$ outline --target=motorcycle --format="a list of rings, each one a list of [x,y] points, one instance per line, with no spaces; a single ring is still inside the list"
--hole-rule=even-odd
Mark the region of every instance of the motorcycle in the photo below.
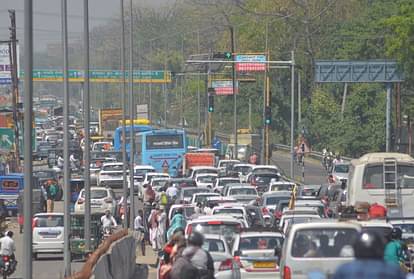
[[[3,279],[6,279],[15,272],[17,262],[16,262],[9,256],[4,255],[3,257],[2,255],[2,264],[0,268],[0,275],[1,275]]]

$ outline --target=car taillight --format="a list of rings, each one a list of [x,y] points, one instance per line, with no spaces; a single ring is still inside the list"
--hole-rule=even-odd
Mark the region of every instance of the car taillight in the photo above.
[[[284,269],[283,279],[291,279],[291,269],[287,266],[285,266]]]
[[[239,224],[237,224],[236,227],[236,232],[239,232],[239,234],[242,230],[242,226]]]
[[[79,198],[81,199],[78,199],[78,204],[83,204],[85,200],[83,198]]]
[[[103,200],[107,203],[112,203],[113,199],[112,201],[112,198],[108,197],[110,198],[106,198]]]
[[[268,208],[264,207],[262,209],[262,213],[265,214],[269,214],[269,212]]]
[[[34,229],[36,227],[37,223],[37,218],[36,218],[32,220],[32,229]]]
[[[275,211],[274,216],[278,219],[280,219],[282,216],[282,212],[280,211]]]
[[[219,267],[219,271],[233,270],[233,263],[231,259],[227,259],[223,261],[222,261]]]
[[[3,261],[5,262],[9,261],[9,256],[3,256]]]
[[[187,229],[186,234],[189,235],[191,234],[192,230],[192,225],[191,224],[187,226]]]
[[[207,224],[210,225],[220,225],[224,223],[221,221],[208,221]]]
[[[239,267],[240,268],[244,267],[243,266],[240,259],[240,256],[234,256],[234,260]]]

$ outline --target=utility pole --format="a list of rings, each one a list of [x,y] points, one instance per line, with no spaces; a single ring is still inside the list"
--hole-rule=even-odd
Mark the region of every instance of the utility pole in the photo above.
[[[123,202],[124,214],[123,227],[128,229],[127,206],[128,189],[127,180],[127,166],[126,143],[126,121],[127,107],[126,86],[125,81],[126,83],[125,68],[125,32],[124,9],[124,0],[120,0],[120,9],[121,31],[121,59],[120,63],[122,75],[121,89],[122,93],[122,106],[123,110],[122,121],[122,149],[123,171],[123,198],[124,198]],[[133,187],[134,183],[130,181],[130,187]]]
[[[132,226],[134,222],[135,215],[134,190],[133,184],[134,180],[134,166],[135,152],[134,148],[135,142],[134,117],[134,113],[135,107],[134,103],[133,76],[133,46],[134,48],[133,39],[133,9],[132,0],[130,0],[130,11],[129,15],[130,19],[130,39],[129,44],[130,42],[129,51],[130,58],[129,65],[129,76],[130,110],[130,149],[131,153],[130,158],[130,191],[130,226]],[[127,216],[125,213],[125,219]]]
[[[71,265],[70,240],[70,231],[71,226],[70,221],[70,201],[71,197],[70,182],[71,172],[69,165],[69,89],[69,76],[68,53],[68,39],[67,16],[67,0],[61,0],[62,24],[62,38],[63,60],[63,90],[64,94],[63,107],[63,129],[64,133],[63,144],[63,148],[64,170],[63,168],[64,182],[63,192],[64,200],[64,261],[65,271],[64,273],[66,277],[71,275]]]
[[[295,100],[294,96],[295,90],[294,91],[295,83],[295,62],[294,51],[291,51],[291,137],[290,138],[291,142],[291,149],[290,174],[291,178],[294,179],[294,150],[295,142],[294,138],[295,128],[295,120],[294,118],[295,114],[294,110]]]
[[[84,178],[85,200],[85,218],[84,222],[85,228],[84,232],[85,242],[85,247],[86,251],[90,251],[91,245],[91,210],[90,175],[90,114],[90,96],[89,65],[90,60],[89,51],[89,15],[88,0],[83,0],[83,18],[84,52],[84,79],[83,102],[84,128],[84,137],[85,141],[84,152]]]
[[[32,260],[32,222],[33,210],[32,205],[33,197],[32,190],[33,174],[33,161],[31,136],[32,132],[30,128],[28,129],[24,129],[24,138],[29,139],[24,146],[24,184],[29,187],[24,187],[24,217],[23,256],[23,260],[22,264],[23,268],[23,279],[31,279],[33,275],[32,270],[33,265]],[[31,127],[33,120],[33,37],[33,0],[24,0],[24,41],[25,45],[24,50],[24,55],[25,59],[24,66],[24,70],[25,74],[24,79],[24,100],[25,104],[24,115],[24,127]]]
[[[15,10],[9,10],[9,15],[11,23],[10,31],[9,54],[11,70],[12,86],[12,93],[13,111],[14,133],[15,142],[14,143],[15,151],[14,149],[15,159],[14,171],[20,171],[20,158],[19,135],[19,130],[18,107],[19,98],[18,83],[18,78],[17,71],[18,73],[17,64],[17,48],[16,27],[16,23]],[[29,130],[31,130],[32,125],[30,125]]]
[[[234,27],[232,26],[230,27],[231,43],[231,48],[233,61],[232,66],[232,75],[233,95],[233,113],[234,121],[233,125],[234,141],[234,159],[238,160],[238,147],[237,122],[237,94],[236,92],[237,88],[236,81],[236,69],[234,61],[235,61],[235,36]]]

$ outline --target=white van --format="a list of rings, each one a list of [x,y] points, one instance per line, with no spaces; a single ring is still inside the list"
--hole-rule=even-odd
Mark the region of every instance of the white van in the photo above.
[[[339,221],[330,220],[325,221],[292,225],[289,234],[284,243],[281,255],[280,266],[281,278],[302,279],[308,278],[311,273],[322,273],[328,278],[332,277],[338,267],[353,260],[354,258],[354,252],[352,246],[361,229],[360,225]]]
[[[414,217],[414,159],[410,156],[406,154],[396,153],[369,153],[358,159],[351,160],[351,164],[349,178],[347,189],[347,205],[355,205],[359,202],[377,203],[386,206],[390,217]]]

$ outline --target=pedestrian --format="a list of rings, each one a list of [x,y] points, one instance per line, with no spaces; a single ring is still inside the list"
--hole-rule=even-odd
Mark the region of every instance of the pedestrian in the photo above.
[[[137,246],[140,247],[142,254],[142,256],[145,256],[145,248],[144,235],[143,214],[143,210],[141,209],[139,211],[138,209],[138,214],[135,218],[134,221],[134,235],[135,239],[138,244]]]
[[[54,211],[54,203],[56,196],[58,192],[58,187],[55,180],[48,180],[47,186],[46,191],[47,189],[47,212],[49,213],[53,213]]]
[[[152,204],[155,200],[156,194],[154,190],[152,189],[151,185],[147,184],[145,185],[144,186],[145,190],[144,191],[143,200],[145,204]]]
[[[404,263],[404,253],[401,241],[402,236],[402,232],[400,228],[398,227],[394,227],[391,232],[390,236],[391,240],[386,244],[384,252],[384,258],[385,262],[399,266]]]
[[[157,217],[158,213],[158,206],[155,204],[153,204],[153,208],[148,218],[149,230],[150,243],[151,243],[153,249],[156,250],[157,250],[156,231],[157,233],[158,225]]]
[[[364,232],[359,235],[353,245],[354,253],[356,259],[339,267],[334,274],[333,279],[356,279],[354,278],[363,279],[404,279],[405,276],[398,266],[384,262],[384,243],[381,237],[376,232]]]
[[[157,248],[159,248],[164,247],[164,246],[166,242],[166,234],[167,220],[167,216],[165,211],[165,207],[162,205],[160,205],[159,208],[157,218],[158,225],[157,236],[156,238],[158,243],[157,244]]]
[[[188,246],[182,251],[182,256],[179,260],[175,262],[171,271],[171,279],[192,279],[196,278],[203,279],[214,279],[214,262],[209,252],[201,248],[204,242],[204,238],[202,234],[198,232],[194,231],[189,235],[188,240]]]
[[[180,229],[184,230],[186,225],[186,221],[184,216],[183,213],[183,208],[178,208],[171,221],[170,227],[169,228],[167,232],[167,240],[170,240],[172,236],[175,232],[176,230]]]
[[[256,165],[258,162],[258,156],[256,152],[255,152],[250,156],[249,161],[249,163],[252,164]]]
[[[182,253],[186,246],[186,242],[184,232],[178,229],[173,235],[171,239],[165,246],[163,250],[164,251],[163,262],[160,266],[160,279],[171,279],[170,273],[172,269],[173,263],[177,261],[178,258],[182,256]]]

